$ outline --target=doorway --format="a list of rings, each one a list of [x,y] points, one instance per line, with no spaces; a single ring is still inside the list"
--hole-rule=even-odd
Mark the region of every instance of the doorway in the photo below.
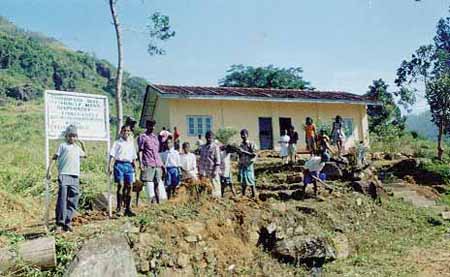
[[[273,137],[272,118],[270,117],[260,117],[259,120],[259,131],[260,149],[263,150],[273,149]]]
[[[288,130],[291,125],[292,125],[292,121],[291,118],[285,117],[280,117],[279,119],[280,135],[281,136],[283,130]]]

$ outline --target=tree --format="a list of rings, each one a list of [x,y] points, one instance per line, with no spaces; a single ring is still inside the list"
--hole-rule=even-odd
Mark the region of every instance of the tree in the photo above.
[[[218,129],[215,135],[216,139],[222,143],[223,144],[227,144],[230,142],[231,138],[238,134],[238,130],[234,129],[235,128],[225,127],[227,128],[222,128]]]
[[[258,67],[239,65],[232,65],[228,71],[227,69],[227,75],[219,81],[219,85],[226,87],[249,87],[268,88],[291,89],[315,89],[310,86],[310,82],[304,80],[302,76],[303,70],[301,67],[279,68],[272,65],[264,67]]]
[[[413,53],[410,60],[404,60],[397,71],[397,78],[395,82],[399,87],[401,92],[408,96],[410,99],[415,100],[414,95],[420,91],[416,85],[422,85],[425,89],[425,97],[429,103],[433,118],[433,121],[437,126],[439,130],[438,137],[438,147],[437,151],[439,160],[443,155],[442,141],[445,130],[446,115],[445,113],[447,102],[440,97],[446,93],[442,92],[445,90],[447,74],[450,74],[450,17],[439,19],[437,26],[433,44],[422,46]]]
[[[450,129],[450,75],[446,74],[432,81],[427,84],[426,91],[426,98],[430,106],[430,110],[432,115],[432,120],[438,127],[438,159],[441,160],[444,152],[443,145],[443,138],[445,134],[447,134]]]
[[[117,11],[117,7],[116,5],[118,0],[109,0],[109,4],[112,18],[113,18],[113,24],[115,29],[118,54],[117,70],[115,84],[115,89],[116,111],[117,121],[118,125],[117,132],[118,134],[123,123],[123,117],[122,94],[122,89],[123,67],[123,49],[121,33],[121,27],[118,16]]]
[[[378,133],[379,129],[385,128],[391,125],[397,126],[400,130],[404,130],[406,118],[402,117],[400,109],[396,103],[394,93],[388,91],[388,86],[383,79],[373,80],[373,84],[369,86],[369,90],[365,95],[381,103],[381,105],[370,105],[367,110],[369,118],[369,128],[370,132]]]
[[[117,121],[118,125],[117,132],[118,134],[123,123],[122,91],[123,73],[123,57],[122,30],[117,11],[117,6],[118,0],[109,0],[109,5],[114,27],[115,29],[118,54],[117,72],[115,82],[115,92]],[[169,19],[169,17],[156,12],[150,18],[150,22],[147,26],[150,39],[148,46],[148,53],[151,55],[162,55],[166,53],[162,48],[158,46],[158,41],[165,41],[176,35],[175,32],[171,30]]]

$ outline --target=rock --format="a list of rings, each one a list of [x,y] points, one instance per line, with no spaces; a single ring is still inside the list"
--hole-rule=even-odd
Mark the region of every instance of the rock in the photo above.
[[[191,243],[195,242],[199,241],[198,240],[197,236],[193,235],[187,235],[189,236],[185,236],[184,239],[186,241]]]
[[[391,153],[387,153],[384,155],[384,159],[387,160],[393,160],[393,155]]]
[[[448,193],[446,192],[450,190],[447,186],[443,185],[433,185],[432,188],[436,190],[438,193],[443,194]]]
[[[356,202],[357,204],[357,206],[361,206],[362,204],[362,199],[361,198],[357,198]]]
[[[380,152],[375,152],[371,154],[371,159],[374,160],[382,160],[384,156],[384,154]]]
[[[133,277],[137,276],[136,267],[133,255],[125,237],[118,234],[108,234],[100,238],[96,238],[88,240],[77,254],[68,269],[65,276],[75,277],[110,276]]]
[[[150,265],[148,261],[149,260],[143,259],[141,259],[139,263],[139,268],[140,272],[141,272],[145,273],[150,271]]]
[[[160,240],[160,239],[156,234],[144,233],[140,233],[139,236],[139,244],[142,246],[149,246],[153,245],[156,242]]]
[[[294,233],[294,235],[298,235],[303,234],[304,230],[303,226],[299,225],[295,228]]]
[[[442,212],[441,215],[444,220],[450,220],[450,212],[446,211],[448,212]]]
[[[27,101],[34,99],[37,95],[36,94],[31,87],[30,87],[26,85],[21,87],[20,86],[16,87],[12,87],[6,88],[6,96],[16,99],[16,100]]]
[[[184,268],[188,266],[190,261],[189,256],[185,254],[182,253],[178,255],[176,263],[178,267]]]
[[[108,194],[107,192],[103,192],[103,193],[98,194],[93,201],[92,204],[93,209],[101,211],[108,211]],[[116,205],[116,197],[113,196],[113,194],[111,194],[111,201],[112,209],[115,209]]]
[[[272,253],[282,261],[287,263],[291,263],[296,265],[305,264],[308,266],[316,266],[336,259],[336,251],[332,245],[325,238],[308,236],[296,236],[291,238],[282,240],[276,242]]]
[[[111,71],[109,67],[106,63],[101,62],[97,62],[96,65],[96,72],[103,77],[109,80],[111,79]]]
[[[303,180],[303,173],[299,172],[297,173],[292,173],[291,175],[287,175],[286,179],[286,183],[291,184],[297,183],[301,183]]]
[[[326,162],[324,169],[323,167],[322,173],[325,173],[327,178],[328,179],[333,180],[337,180],[343,177],[343,175],[342,171],[335,162],[328,162],[327,164]]]
[[[336,251],[336,258],[339,259],[344,259],[350,256],[350,247],[348,239],[344,234],[339,233],[332,239],[334,247]]]
[[[235,264],[230,265],[227,269],[229,271],[234,271],[235,267],[236,267]]]
[[[200,222],[194,222],[184,227],[185,230],[184,234],[189,236],[193,235],[192,236],[198,235],[204,232],[206,226],[204,223]]]
[[[371,181],[355,181],[351,183],[351,187],[352,187],[354,191],[364,194],[371,197],[373,199],[378,199],[382,195],[386,193],[384,189],[379,182],[380,181],[373,180]]]

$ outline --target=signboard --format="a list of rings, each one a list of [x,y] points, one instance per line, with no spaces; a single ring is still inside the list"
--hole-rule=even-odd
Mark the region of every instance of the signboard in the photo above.
[[[82,140],[86,140],[105,141],[109,140],[109,127],[108,100],[106,96],[70,92],[56,91],[50,90],[45,92],[46,129],[48,139],[59,139],[64,138],[64,132],[69,125],[75,125],[78,130],[78,137]]]
[[[93,141],[103,141],[107,143],[107,149],[105,157],[106,164],[106,170],[108,166],[110,144],[109,113],[108,99],[106,96],[91,94],[50,90],[45,90],[45,148],[46,170],[49,166],[49,140],[54,139],[63,139],[66,128],[70,125],[76,125],[79,139]],[[49,216],[50,194],[49,189],[51,180],[45,179],[45,192],[46,206],[44,218],[45,222],[45,226],[49,227]],[[109,215],[112,216],[111,187],[110,177],[107,173],[108,187],[108,205]]]

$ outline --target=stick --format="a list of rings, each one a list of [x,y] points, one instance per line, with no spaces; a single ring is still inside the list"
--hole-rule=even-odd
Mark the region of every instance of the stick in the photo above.
[[[312,178],[317,181],[323,185],[331,192],[333,191],[333,188],[327,184],[322,180],[321,179],[316,177],[312,175],[311,176]]]

